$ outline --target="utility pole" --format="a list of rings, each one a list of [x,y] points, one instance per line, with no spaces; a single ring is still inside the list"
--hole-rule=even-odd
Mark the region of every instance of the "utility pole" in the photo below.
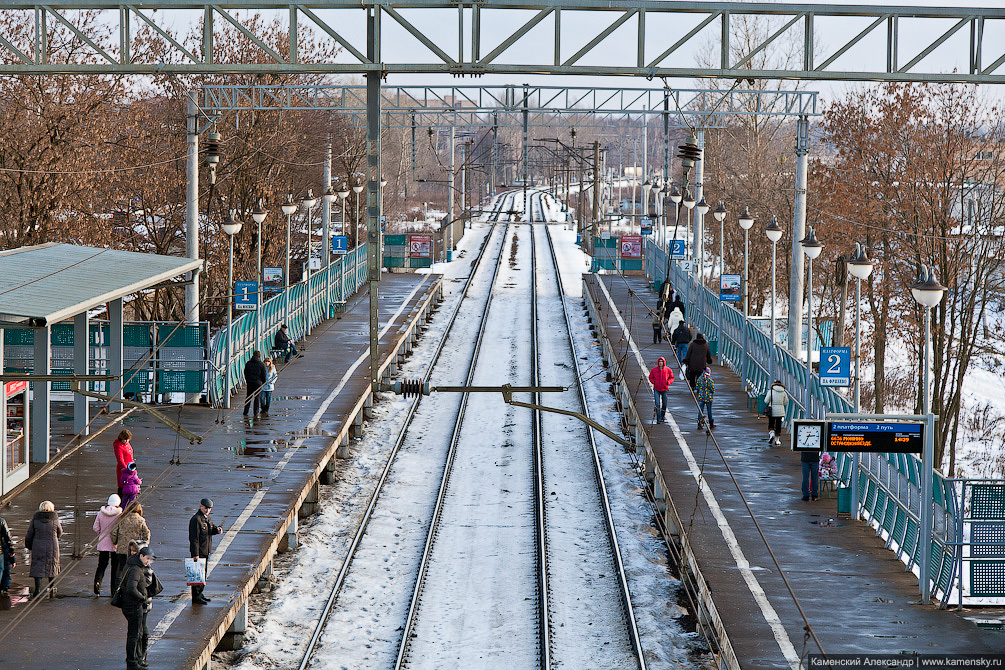
[[[197,92],[193,90],[187,93],[187,149],[186,228],[186,257],[193,259],[199,259],[199,230],[198,226],[199,186],[198,164],[199,144],[197,121],[198,117]],[[191,282],[185,286],[185,322],[193,324],[198,323],[200,318],[199,301],[199,270],[192,270],[190,278]],[[229,297],[234,287],[228,287],[226,292],[229,307],[233,299]]]
[[[495,197],[496,190],[498,167],[498,114],[493,112],[492,145],[492,162],[490,178],[490,195]]]
[[[593,241],[597,235],[597,230],[601,212],[600,201],[600,156],[599,141],[595,140],[593,144],[593,162],[594,166],[593,175],[593,209],[591,235],[591,248]]]
[[[368,177],[367,200],[367,268],[369,288],[369,332],[370,390],[369,407],[375,400],[379,385],[379,330],[378,307],[378,284],[381,272],[380,256],[381,162],[380,156],[381,148],[380,90],[381,72],[366,72],[365,77],[367,88],[367,157]],[[374,8],[367,9],[367,56],[370,62],[377,63],[381,62],[380,46],[376,36],[376,20]]]
[[[643,181],[648,180],[648,116],[645,112],[644,106],[643,120],[642,157],[642,165]],[[648,216],[648,200],[649,194],[643,187],[642,200],[642,209],[641,216]]]
[[[805,236],[807,173],[808,151],[809,147],[808,118],[801,115],[797,122],[795,188],[793,206],[792,246],[788,316],[788,347],[795,357],[800,358],[802,343],[803,285],[803,255],[800,242]]]
[[[523,122],[522,159],[523,185],[523,198],[524,220],[530,222],[530,214],[528,206],[528,113],[528,100],[529,92],[528,85],[524,84],[523,108],[522,112]]]

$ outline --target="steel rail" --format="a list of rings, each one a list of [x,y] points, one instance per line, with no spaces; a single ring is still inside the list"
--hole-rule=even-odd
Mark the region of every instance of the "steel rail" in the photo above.
[[[443,508],[459,437],[470,394],[465,392],[461,397],[458,412],[450,438],[448,452],[427,533],[413,591],[394,666],[395,670],[401,670],[406,664],[411,639],[418,613],[422,590],[428,569],[433,546]],[[486,330],[493,294],[491,287],[479,323],[474,349],[466,377],[466,384],[470,386],[474,378],[477,361]],[[494,287],[504,256],[505,240],[510,228],[508,223],[503,234],[503,240],[490,285]],[[513,198],[513,194],[504,194],[504,197]]]
[[[298,668],[304,670],[308,667],[326,623],[343,587],[353,560],[365,533],[379,497],[397,455],[406,437],[420,400],[421,396],[415,398],[408,410],[407,414],[373,492],[356,533],[347,549],[347,557],[341,567]],[[463,303],[462,297],[453,311],[438,346],[423,375],[423,380],[428,382],[440,356]],[[495,229],[494,223],[480,248],[478,256],[466,281],[462,294],[466,297],[468,289],[473,282]]]
[[[617,577],[630,639],[640,670],[647,670],[642,643],[632,603],[630,590],[614,522],[602,467],[593,430],[586,429],[593,459],[595,477]],[[565,296],[559,266],[552,236],[546,227],[545,232],[555,271],[558,293],[561,303],[575,377],[577,381],[575,385],[583,413],[590,418],[589,409],[581,381],[582,373],[579,367],[579,358],[568,313],[565,306]]]
[[[536,547],[538,567],[538,603],[540,662],[541,670],[551,670],[551,640],[549,597],[549,575],[546,498],[544,480],[542,414],[540,410],[533,410],[531,427],[533,452],[532,462],[534,494]],[[530,233],[531,261],[531,280],[530,284],[531,300],[531,376],[533,385],[541,386],[541,375],[539,361],[538,338],[537,251],[533,220],[533,196],[540,198],[540,193],[532,193],[525,216]],[[540,394],[536,392],[532,394],[532,403],[540,405]]]

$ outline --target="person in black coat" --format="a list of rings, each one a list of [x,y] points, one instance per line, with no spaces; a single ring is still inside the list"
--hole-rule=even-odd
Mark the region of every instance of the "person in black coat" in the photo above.
[[[694,340],[688,347],[684,362],[687,367],[686,377],[690,388],[695,391],[697,378],[702,374],[706,366],[711,365],[713,361],[708,343],[702,333],[697,333]]]
[[[1,516],[0,519],[0,562],[2,562],[2,569],[0,569],[0,595],[6,595],[10,586],[12,569],[16,564],[16,555],[14,549],[14,543],[6,522]]]
[[[677,357],[682,367],[686,357],[688,345],[691,341],[692,337],[691,332],[685,321],[682,320],[672,334],[671,341],[676,349]]]
[[[280,328],[276,333],[274,340],[274,349],[284,351],[285,353],[284,363],[288,363],[292,356],[300,356],[293,342],[288,333],[288,328],[286,324],[282,324]]]
[[[152,597],[160,590],[156,588],[157,581],[150,566],[151,561],[155,558],[149,547],[143,547],[137,554],[133,554],[127,559],[124,573],[120,583],[118,596],[123,614],[127,621],[126,656],[126,670],[145,670],[148,666],[146,662],[148,639],[147,616],[151,609]]]
[[[212,523],[210,516],[214,501],[204,497],[200,502],[200,508],[190,520],[189,529],[190,555],[193,559],[208,559],[212,549],[212,536],[223,532],[223,528]],[[206,604],[211,600],[203,595],[204,585],[193,584],[191,588],[193,604]]]
[[[256,350],[245,365],[244,372],[245,381],[247,386],[247,395],[244,404],[243,413],[246,417],[253,402],[254,412],[254,417],[259,415],[261,408],[261,387],[266,383],[267,377],[267,373],[265,365],[262,360],[260,351]]]

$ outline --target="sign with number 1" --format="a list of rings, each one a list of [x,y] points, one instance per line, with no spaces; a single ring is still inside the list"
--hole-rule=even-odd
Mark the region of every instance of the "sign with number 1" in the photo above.
[[[850,347],[821,347],[820,352],[819,375],[822,386],[851,386],[850,374],[851,352]]]

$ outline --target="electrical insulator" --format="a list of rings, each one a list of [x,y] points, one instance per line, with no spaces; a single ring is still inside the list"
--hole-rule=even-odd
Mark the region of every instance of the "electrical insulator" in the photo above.
[[[394,392],[399,395],[403,395],[406,397],[412,397],[420,395],[430,395],[430,385],[419,380],[406,380],[394,382]]]
[[[210,167],[214,167],[220,162],[220,152],[221,136],[218,132],[208,132],[204,142],[205,164]]]

